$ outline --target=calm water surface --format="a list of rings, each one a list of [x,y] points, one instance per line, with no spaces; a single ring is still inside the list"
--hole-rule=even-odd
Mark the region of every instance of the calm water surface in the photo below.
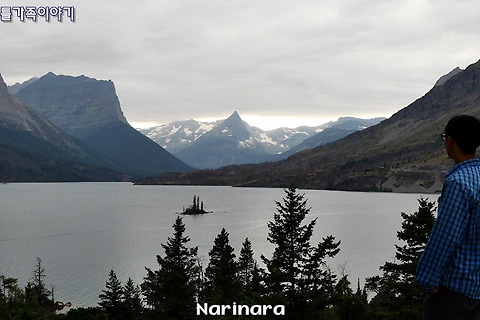
[[[99,301],[98,296],[105,285],[110,270],[114,269],[123,284],[130,277],[139,285],[146,274],[144,267],[157,268],[156,254],[164,254],[161,246],[173,232],[172,225],[179,211],[192,203],[195,194],[205,203],[205,209],[215,213],[199,216],[185,216],[186,232],[191,238],[190,246],[198,245],[203,264],[208,264],[208,253],[223,226],[230,233],[230,242],[238,254],[242,243],[247,236],[251,240],[257,261],[261,262],[260,253],[268,257],[274,248],[266,240],[268,231],[267,222],[273,219],[273,214],[276,210],[275,200],[281,201],[285,194],[283,189],[175,186],[135,186],[129,183],[54,183],[50,184],[0,184],[0,274],[18,279],[22,287],[31,279],[36,257],[40,257],[46,272],[46,285],[55,289],[56,300],[71,301],[74,306],[96,305]],[[312,242],[315,246],[325,236],[332,235],[341,241],[341,252],[329,262],[332,269],[338,274],[345,272],[356,285],[357,278],[363,283],[365,277],[378,274],[378,267],[388,260],[392,260],[395,252],[396,234],[401,225],[400,212],[412,213],[418,210],[418,194],[368,193],[302,190],[312,210],[306,220],[318,218]],[[437,201],[437,195],[424,195],[432,201]]]

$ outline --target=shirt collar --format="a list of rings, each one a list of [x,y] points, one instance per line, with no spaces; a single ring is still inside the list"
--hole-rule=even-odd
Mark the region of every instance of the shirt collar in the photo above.
[[[447,178],[457,171],[461,169],[462,168],[471,166],[476,165],[480,165],[480,160],[477,158],[472,158],[474,159],[470,159],[457,164],[445,174],[445,178]]]

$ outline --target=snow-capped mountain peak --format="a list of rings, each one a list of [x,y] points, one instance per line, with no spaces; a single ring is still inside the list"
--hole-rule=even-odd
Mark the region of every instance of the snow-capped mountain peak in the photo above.
[[[200,122],[192,119],[184,121],[177,121],[167,124],[147,129],[143,129],[139,131],[172,153],[176,153],[189,146],[205,133],[211,131],[215,126],[215,122]]]
[[[303,126],[296,128],[280,128],[268,131],[264,131],[259,128],[251,126],[241,119],[240,115],[235,111],[227,119],[214,122],[200,122],[192,119],[185,121],[178,121],[145,130],[139,130],[144,134],[178,157],[185,162],[197,168],[213,168],[231,164],[252,163],[272,160],[274,156],[283,155],[307,139],[319,134],[325,129],[337,126],[340,133],[335,133],[336,137],[340,138],[354,131],[360,130],[364,125],[369,126],[381,121],[372,121],[347,117],[341,118],[337,121],[313,127]],[[308,144],[311,146],[320,143],[325,139],[318,139]]]

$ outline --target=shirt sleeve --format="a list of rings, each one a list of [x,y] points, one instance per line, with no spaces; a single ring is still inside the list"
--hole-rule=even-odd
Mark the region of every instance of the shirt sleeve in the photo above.
[[[432,291],[438,287],[440,278],[453,260],[455,253],[455,249],[461,241],[468,221],[468,200],[464,190],[460,184],[455,181],[446,181],[438,202],[438,212],[436,220],[429,236],[429,239],[423,253],[417,264],[417,269],[416,280],[425,291]]]

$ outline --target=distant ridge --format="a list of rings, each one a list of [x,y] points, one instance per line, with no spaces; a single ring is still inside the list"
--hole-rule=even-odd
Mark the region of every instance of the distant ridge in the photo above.
[[[8,90],[11,94],[15,94],[21,89],[31,84],[39,79],[38,77],[34,77],[22,83],[15,83],[14,85],[8,86]]]
[[[308,138],[281,155],[281,159],[285,159],[301,151],[310,149],[336,141],[349,135],[357,131],[362,130],[377,124],[386,119],[383,117],[368,119],[361,119],[350,117],[340,117],[337,121],[328,123],[326,125],[327,127],[322,131]]]
[[[166,151],[160,146],[144,136],[130,126],[124,116],[112,80],[103,81],[83,76],[75,77],[55,74],[50,72],[31,84],[19,90],[15,95],[44,117],[63,130],[82,141],[103,157],[108,159],[126,173],[138,176],[159,174],[163,172],[176,171],[181,172],[194,169]]]
[[[381,123],[343,138],[327,145],[300,152],[283,161],[253,165],[231,166],[215,170],[194,172],[187,174],[166,174],[151,180],[146,180],[140,183],[173,184],[195,184],[276,187],[285,187],[293,183],[302,188],[362,191],[428,192],[440,192],[443,181],[443,175],[452,165],[451,161],[446,157],[443,144],[439,137],[450,117],[457,114],[468,114],[480,117],[480,61],[471,65],[465,70],[452,77],[442,85],[435,86],[426,94]]]

